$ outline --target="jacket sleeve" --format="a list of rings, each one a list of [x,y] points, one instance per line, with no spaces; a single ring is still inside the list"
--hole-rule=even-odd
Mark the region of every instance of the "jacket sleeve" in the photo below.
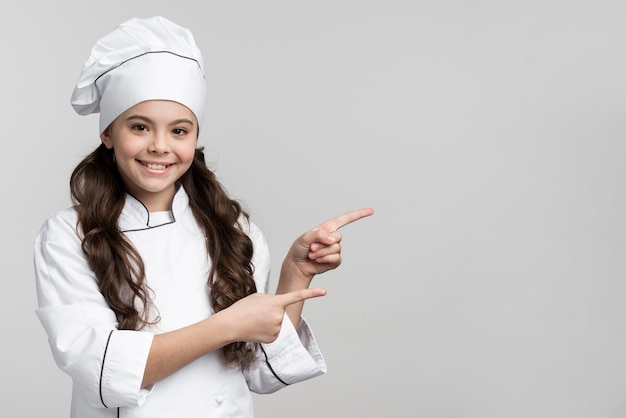
[[[326,364],[316,342],[313,334],[306,321],[302,317],[296,330],[286,314],[285,314],[279,336],[274,342],[267,344],[261,344],[260,357],[255,367],[243,372],[249,388],[254,393],[272,393],[288,385],[300,382],[326,373]],[[270,260],[268,245],[261,232],[255,225],[251,223],[249,232],[254,245],[254,255],[253,259],[255,279],[259,292],[267,293],[269,288]]]
[[[75,390],[90,406],[104,408],[141,405],[150,391],[140,388],[153,334],[143,332],[118,330],[115,314],[108,306],[98,288],[95,276],[89,267],[81,248],[75,225],[75,218],[66,211],[52,217],[46,221],[35,241],[34,256],[35,276],[38,301],[37,315],[47,334],[53,356],[58,366],[72,378]]]

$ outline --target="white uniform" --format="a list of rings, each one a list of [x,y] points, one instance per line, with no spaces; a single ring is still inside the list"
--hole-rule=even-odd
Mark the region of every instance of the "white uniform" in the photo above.
[[[326,366],[308,325],[302,319],[296,331],[286,315],[278,339],[270,344],[263,344],[258,365],[245,372],[224,366],[220,352],[209,353],[149,388],[140,388],[146,362],[154,334],[174,330],[199,321],[211,315],[207,277],[211,262],[206,252],[203,235],[189,208],[187,195],[182,187],[173,199],[172,212],[152,214],[135,198],[128,196],[118,224],[139,252],[145,264],[147,283],[152,291],[155,309],[149,313],[154,319],[157,315],[161,318],[157,324],[138,331],[117,330],[116,317],[99,291],[96,279],[81,249],[81,243],[76,231],[77,214],[71,207],[48,218],[36,239],[34,257],[39,308],[37,314],[49,337],[49,341],[56,364],[73,378],[72,417],[81,418],[116,417],[253,417],[253,410],[250,392],[269,393],[291,384],[325,373]],[[268,247],[259,229],[250,222],[248,233],[254,245],[255,281],[259,292],[267,292],[270,266]]]

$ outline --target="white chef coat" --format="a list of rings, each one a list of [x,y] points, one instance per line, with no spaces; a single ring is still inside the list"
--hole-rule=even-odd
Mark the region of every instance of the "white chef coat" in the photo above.
[[[171,212],[152,214],[136,199],[128,195],[118,225],[142,256],[154,304],[149,317],[160,318],[157,324],[138,331],[118,330],[116,318],[98,289],[96,277],[88,265],[76,228],[77,214],[72,207],[50,217],[44,224],[35,242],[34,257],[39,308],[37,314],[48,335],[52,352],[57,365],[73,379],[71,418],[120,417],[182,418],[213,417],[253,417],[253,410],[250,392],[271,393],[285,386],[326,373],[326,365],[307,323],[302,318],[296,331],[286,315],[278,339],[270,344],[263,344],[258,364],[246,372],[224,365],[219,351],[204,356],[148,388],[140,388],[146,362],[154,334],[174,330],[199,321],[211,315],[207,277],[211,262],[206,252],[203,234],[193,216],[186,193],[181,186],[174,197]],[[269,252],[266,241],[257,226],[244,220],[245,228],[254,245],[254,278],[259,292],[267,292],[270,266]]]

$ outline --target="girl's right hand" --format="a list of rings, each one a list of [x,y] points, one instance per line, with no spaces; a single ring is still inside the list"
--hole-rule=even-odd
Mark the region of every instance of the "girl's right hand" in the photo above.
[[[326,295],[326,290],[321,288],[309,288],[277,295],[272,295],[257,293],[241,299],[229,307],[217,313],[227,320],[226,326],[230,327],[226,331],[231,337],[232,342],[243,341],[257,343],[270,343],[276,340],[281,329],[286,306],[309,299]]]

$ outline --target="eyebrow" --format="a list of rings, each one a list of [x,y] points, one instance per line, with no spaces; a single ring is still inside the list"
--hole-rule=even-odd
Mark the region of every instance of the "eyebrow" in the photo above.
[[[144,121],[148,123],[153,124],[154,122],[153,120],[145,116],[141,115],[130,115],[130,116],[126,118],[126,121],[137,119]],[[193,122],[189,119],[185,118],[181,118],[173,121],[168,124],[171,125],[175,125],[183,123],[185,123],[193,126]]]

